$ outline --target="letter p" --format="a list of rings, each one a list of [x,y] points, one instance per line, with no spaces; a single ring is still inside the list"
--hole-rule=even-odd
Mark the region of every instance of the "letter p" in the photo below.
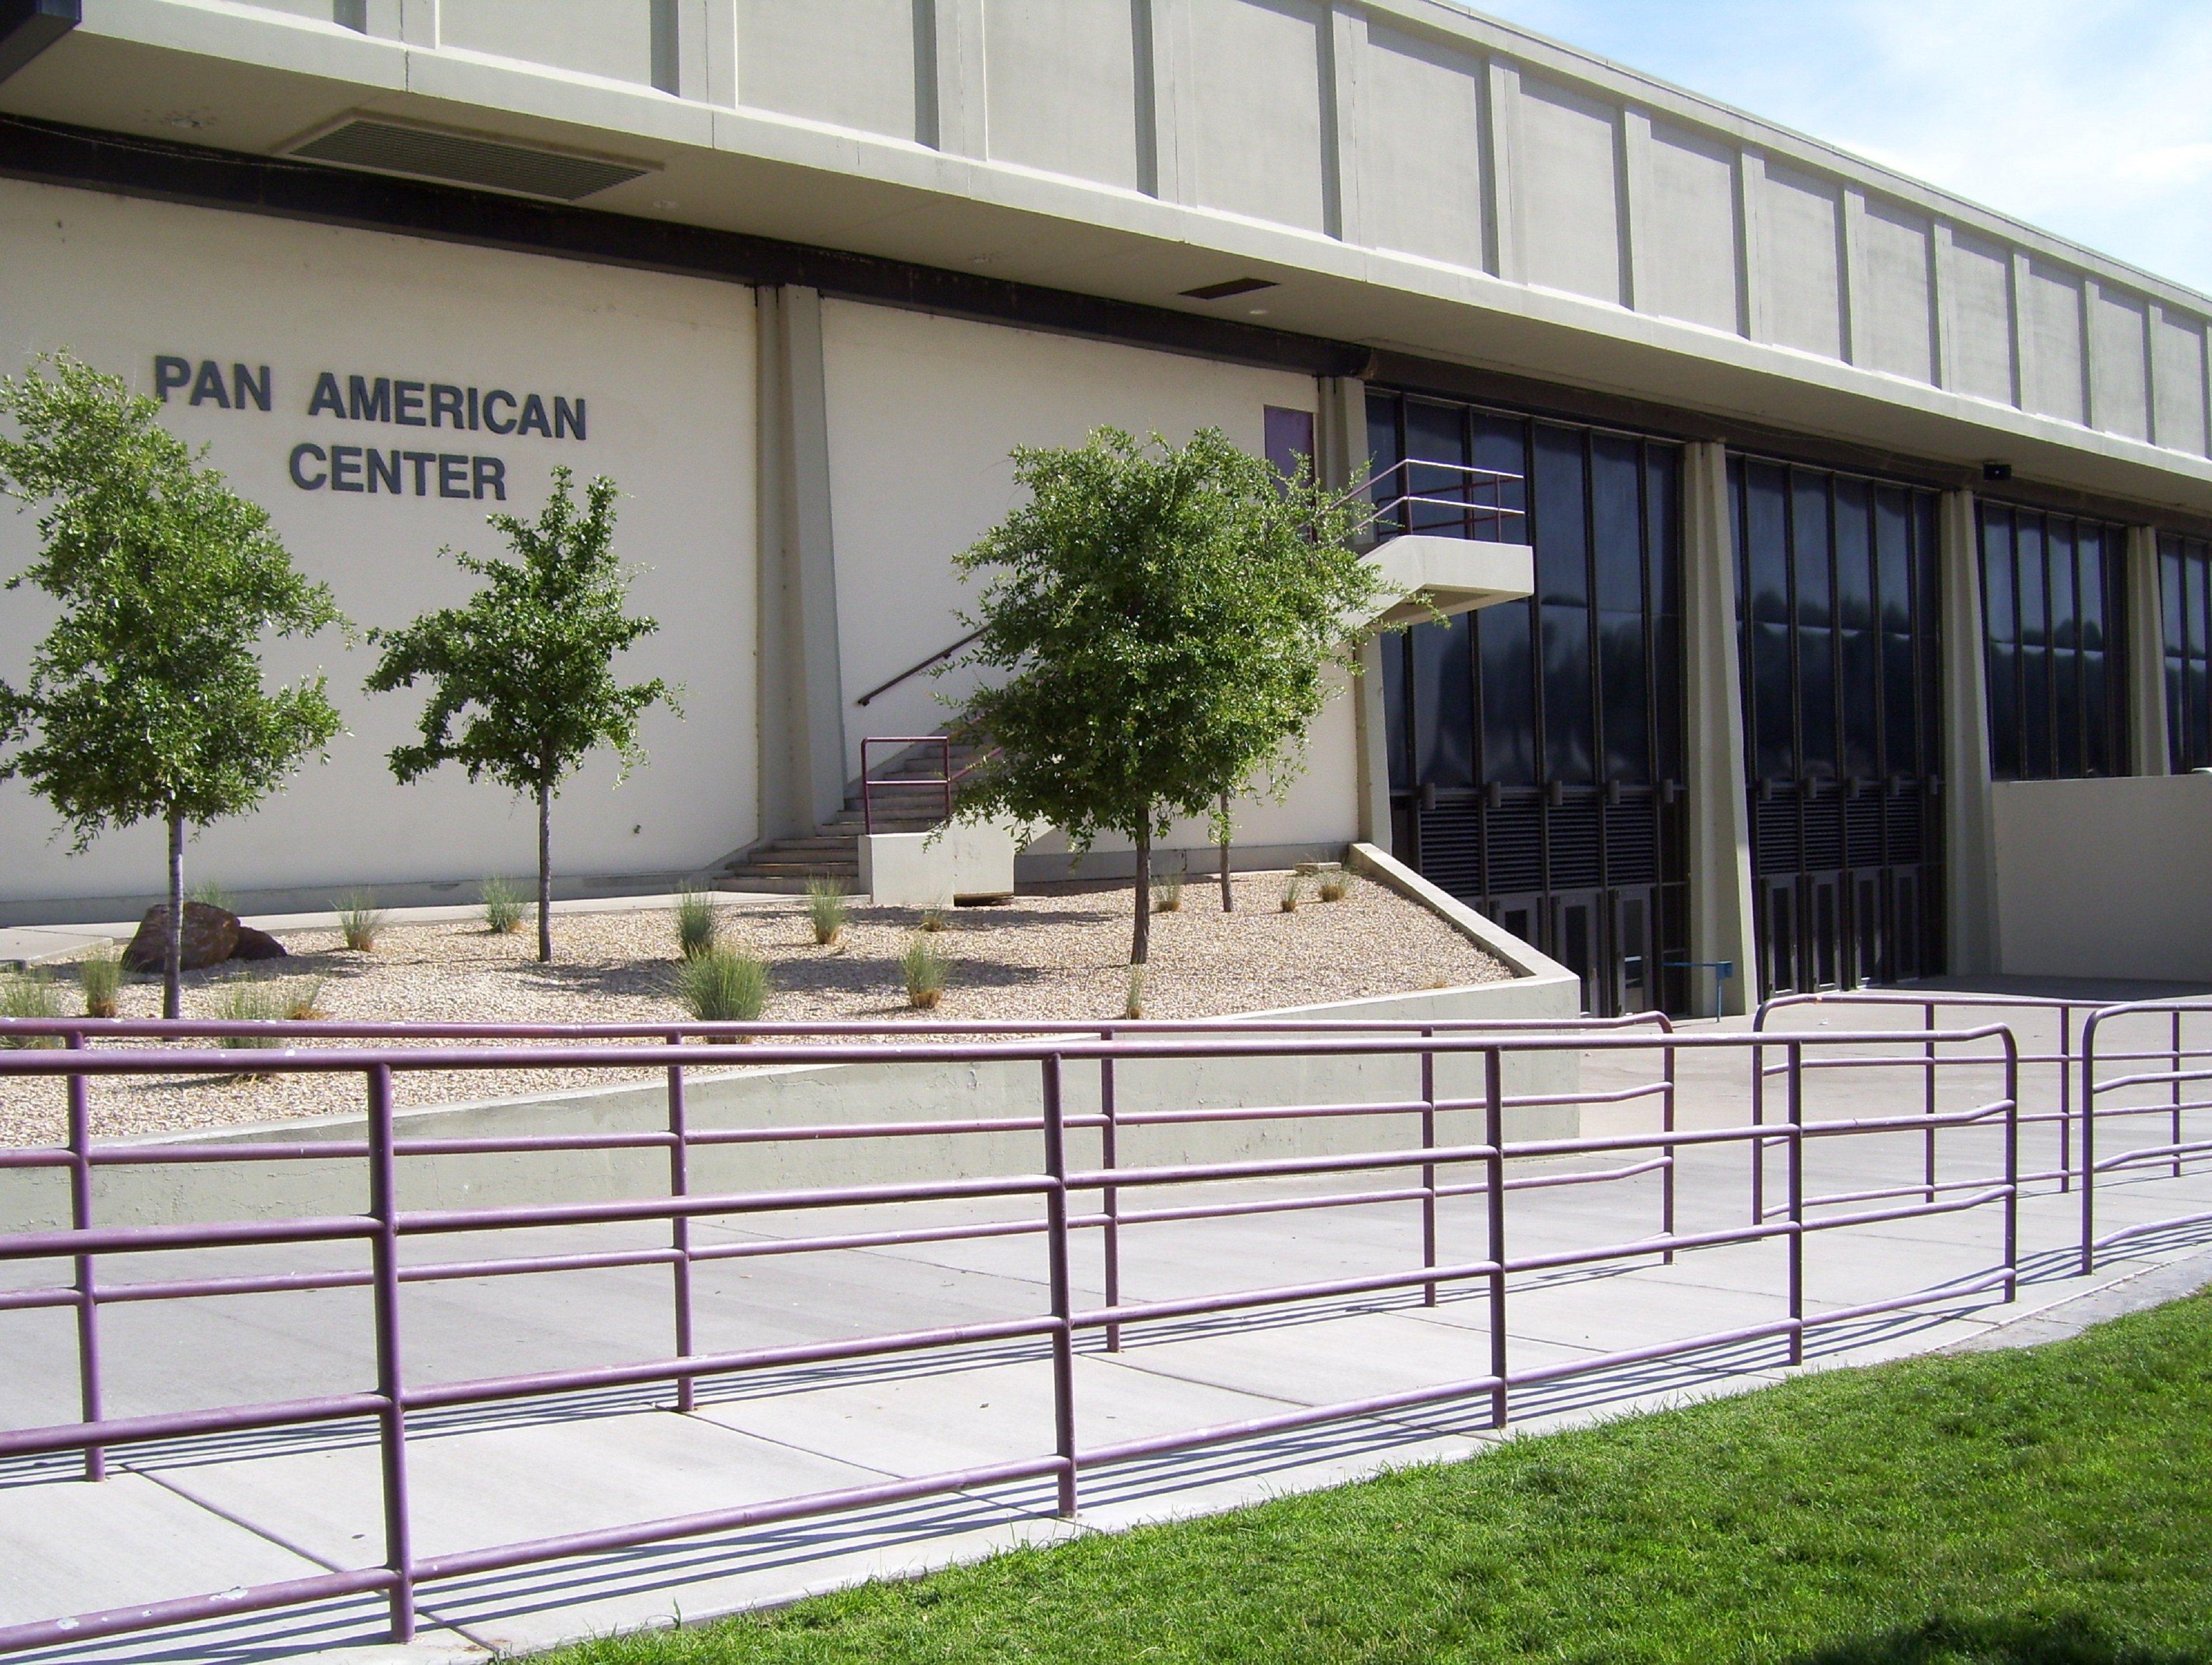
[[[166,404],[171,390],[189,385],[192,375],[192,367],[186,359],[168,355],[157,355],[155,360],[155,382],[156,397]]]

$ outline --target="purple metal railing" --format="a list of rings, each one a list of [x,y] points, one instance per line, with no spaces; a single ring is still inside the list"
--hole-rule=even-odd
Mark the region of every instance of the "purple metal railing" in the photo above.
[[[2212,1156],[2212,1136],[2188,1138],[2187,1119],[2212,1110],[2205,1084],[2212,1083],[2212,1043],[2201,1036],[2192,1043],[2185,1035],[2185,1018],[2195,1017],[2212,1021],[2212,1001],[2140,1001],[2109,1006],[2089,1018],[2082,1038],[2081,1160],[2081,1271],[2094,1272],[2098,1251],[2132,1237],[2212,1224],[2212,1212],[2200,1210],[2130,1224],[2100,1237],[2096,1231],[2097,1188],[2100,1176],[2124,1170],[2164,1164],[2178,1180],[2191,1159]],[[2100,1124],[2134,1123],[2149,1117],[2165,1123],[2165,1139],[2101,1156],[2097,1153]],[[2163,1043],[2130,1052],[2106,1039],[2112,1030],[2137,1019],[2162,1019]],[[2147,1103],[2112,1102],[2146,1090],[2152,1097]],[[2100,1079],[2100,1066],[2137,1066]]]
[[[979,766],[998,754],[995,748],[955,772],[951,766],[953,737],[943,733],[921,736],[869,736],[861,742],[861,793],[865,832],[873,835],[873,805],[877,792],[935,788],[941,793],[940,818],[949,820],[952,814],[955,787]],[[872,774],[871,747],[894,746],[902,750],[918,745],[935,746],[940,753],[939,773],[934,776],[890,776],[878,780]]]
[[[416,1587],[471,1574],[1050,1475],[1068,1515],[1086,1468],[1424,1404],[1477,1397],[1503,1426],[1515,1389],[1720,1346],[1779,1338],[1798,1364],[1809,1328],[2017,1287],[2019,1174],[2016,1047],[2001,1024],[1927,1034],[1938,1056],[1807,1058],[1894,1038],[1867,1032],[1791,1037],[1632,1033],[1624,1023],[1298,1026],[1106,1024],[1021,1040],[898,1041],[868,1051],[871,1063],[988,1062],[1038,1069],[1038,1115],[866,1126],[699,1128],[685,1111],[685,1070],[732,1063],[726,1048],[683,1043],[702,1032],[753,1037],[750,1065],[851,1062],[850,1047],[779,1042],[768,1025],[641,1026],[650,1045],[143,1051],[89,1047],[94,1036],[187,1038],[245,1025],[79,1022],[2,1025],[22,1036],[70,1032],[69,1049],[0,1052],[0,1081],[62,1075],[71,1084],[68,1147],[0,1152],[0,1166],[66,1169],[72,1189],[70,1227],[0,1234],[0,1261],[68,1260],[70,1285],[0,1292],[0,1310],[70,1306],[77,1313],[83,1413],[78,1423],[0,1431],[0,1459],[79,1450],[94,1480],[113,1447],[365,1418],[377,1422],[384,1491],[386,1565],[0,1629],[3,1651],[368,1592],[386,1597],[395,1640],[412,1636]],[[406,1461],[409,1413],[592,1389],[668,1382],[682,1407],[702,1377],[1019,1340],[1044,1340],[1053,1358],[1053,1451],[988,1466],[434,1557],[413,1553]],[[1489,1370],[1461,1381],[1088,1449],[1080,1443],[1072,1366],[1077,1334],[1097,1330],[1112,1346],[1127,1325],[1282,1304],[1470,1283],[1482,1285],[1488,1303]],[[691,1268],[704,1261],[1018,1234],[1044,1237],[1047,1310],[1030,1316],[704,1355],[693,1349]],[[98,1310],[113,1303],[362,1285],[374,1290],[374,1388],[370,1391],[132,1417],[105,1415],[99,1395]],[[674,1352],[638,1362],[410,1386],[404,1364],[401,1292],[409,1282],[653,1264],[671,1266]],[[1102,1307],[1077,1307],[1067,1260],[1073,1233],[1172,1221],[1408,1201],[1421,1206],[1421,1265],[1399,1271],[1146,1302],[1126,1299],[1112,1271]],[[1511,1370],[1506,1327],[1510,1276],[1780,1239],[1786,1248],[1785,1317],[1531,1370]],[[361,1139],[101,1145],[87,1136],[88,1078],[307,1073],[360,1073],[368,1113]],[[585,1068],[662,1071],[669,1085],[665,1132],[420,1139],[402,1138],[392,1111],[395,1072]],[[173,1225],[100,1227],[92,1219],[92,1175],[103,1165],[245,1161],[365,1161],[365,1213]],[[919,1182],[698,1194],[689,1179],[688,1153],[701,1147],[848,1138],[935,1139],[1009,1130],[1040,1136],[1037,1170]],[[2002,1253],[1987,1273],[1837,1310],[1807,1311],[1804,1247],[1811,1233],[1989,1206],[2002,1209]],[[396,1187],[402,1160],[435,1154],[653,1147],[671,1152],[665,1197],[453,1210],[402,1208]],[[1415,1060],[1419,1096],[1333,1104],[1119,1110],[1111,1082],[1117,1063],[1229,1059]],[[1942,1200],[1839,1212],[1856,1194],[1806,1194],[1805,1152],[1812,1142],[1919,1133],[1929,1128],[1996,1133],[2002,1170],[1945,1184]],[[1117,1162],[1114,1135],[1128,1127],[1376,1116],[1413,1117],[1418,1144],[1346,1154],[1128,1166]],[[1608,1182],[1656,1171],[1663,1181],[1660,1230],[1595,1247],[1510,1257],[1505,1200],[1514,1189]],[[1678,1152],[1778,1139],[1789,1153],[1788,1219],[1686,1233],[1675,1230],[1673,1184]],[[1812,1062],[1864,1070],[2002,1069],[2002,1096],[1963,1109],[1808,1123],[1801,1087]],[[702,1245],[688,1231],[699,1218],[980,1200],[1031,1199],[1042,1218]],[[1683,1129],[1674,1115],[1677,1054],[1715,1049],[1758,1060],[1760,1048],[1785,1051],[1786,1123]],[[370,1268],[118,1283],[94,1279],[96,1258],[229,1245],[362,1242]],[[671,1246],[407,1265],[399,1252],[410,1237],[655,1220],[670,1225]],[[1652,1079],[1599,1093],[1505,1091],[1508,1061],[1639,1050],[1658,1055]],[[1650,1099],[1661,1107],[1657,1127],[1620,1135],[1508,1141],[1504,1116],[1520,1108]],[[1124,1195],[1194,1184],[1394,1174],[1419,1176],[1415,1184],[1130,1210]],[[1437,1248],[1437,1200],[1481,1196],[1486,1238],[1480,1259],[1447,1261]],[[1096,1063],[1102,1072],[1099,1113],[1069,1114],[1062,1091],[1067,1066]],[[1437,1064],[1445,1058],[1480,1059],[1481,1094],[1455,1098],[1437,1091]],[[1479,1112],[1479,1140],[1439,1143],[1437,1115]],[[1067,1135],[1076,1127],[1099,1131],[1101,1166],[1071,1164]],[[1507,1176],[1509,1161],[1599,1164]],[[1115,1199],[1100,1212],[1071,1212],[1072,1194]],[[442,1034],[511,1040],[457,1024]],[[325,1036],[345,1026],[278,1026]]]

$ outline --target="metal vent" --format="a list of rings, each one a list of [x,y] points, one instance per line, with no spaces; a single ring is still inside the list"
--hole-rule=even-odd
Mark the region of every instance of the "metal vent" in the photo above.
[[[573,202],[642,176],[648,168],[367,118],[356,118],[291,148],[291,155],[348,167],[451,182],[536,197]]]

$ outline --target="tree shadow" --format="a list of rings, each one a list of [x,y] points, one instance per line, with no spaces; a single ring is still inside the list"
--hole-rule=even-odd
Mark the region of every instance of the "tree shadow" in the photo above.
[[[1792,1665],[2212,1665],[2212,1650],[2147,1648],[2112,1637],[2092,1619],[2073,1616],[1984,1619],[1937,1618],[1874,1635],[1829,1644],[1796,1657]]]

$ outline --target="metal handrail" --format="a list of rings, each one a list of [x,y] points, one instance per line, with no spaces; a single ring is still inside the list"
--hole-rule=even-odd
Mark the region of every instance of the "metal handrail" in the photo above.
[[[857,707],[866,707],[876,697],[904,681],[955,653],[983,634],[983,627],[979,627],[962,637],[862,694],[854,701]]]
[[[951,766],[952,736],[946,734],[917,736],[873,736],[864,738],[861,748],[862,773],[861,791],[865,833],[873,836],[872,805],[874,791],[879,787],[899,788],[936,787],[943,791],[942,819],[950,820],[953,811],[953,787],[1000,752],[995,746],[955,772]],[[902,749],[924,744],[939,746],[942,759],[939,775],[896,777],[878,781],[872,775],[869,755],[871,746],[888,744]]]
[[[1458,511],[1465,520],[1477,516],[1526,518],[1526,508],[1480,501],[1474,493],[1524,483],[1526,477],[1505,471],[1481,468],[1468,465],[1408,457],[1387,466],[1334,500],[1332,507],[1340,508],[1364,499],[1370,504],[1370,511],[1352,525],[1349,534],[1355,538],[1411,504]],[[1461,477],[1459,485],[1440,489],[1464,494],[1457,497],[1433,495],[1412,489],[1410,470],[1429,469]],[[1375,493],[1387,481],[1397,475],[1404,476],[1396,495],[1377,501]]]

